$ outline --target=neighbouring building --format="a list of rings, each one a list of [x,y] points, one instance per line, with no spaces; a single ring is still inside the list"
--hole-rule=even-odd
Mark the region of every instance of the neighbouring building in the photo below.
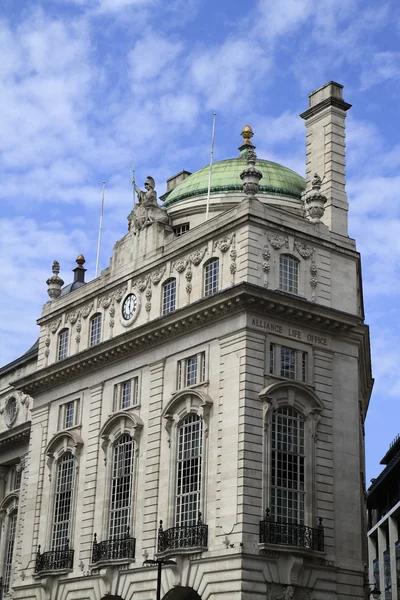
[[[400,463],[400,436],[397,436],[382,459],[381,464],[386,465],[377,478],[373,479],[367,493],[368,521],[368,533],[369,581],[375,584],[377,589],[384,595],[385,600],[397,600],[400,596]]]
[[[79,254],[72,283],[64,286],[57,261],[47,282],[49,298],[39,319],[39,345],[0,372],[0,453],[8,484],[3,488],[1,553],[5,591],[15,599],[56,600],[149,600],[156,597],[158,565],[147,561],[164,561],[160,593],[169,600],[265,600],[327,600],[365,597],[366,534],[363,426],[372,386],[368,327],[364,323],[360,257],[346,227],[348,206],[345,185],[345,117],[350,105],[342,99],[342,86],[332,81],[310,95],[308,109],[301,115],[306,125],[306,180],[284,166],[256,157],[250,126],[244,127],[238,157],[214,163],[208,204],[208,166],[192,174],[185,170],[168,180],[162,208],[158,205],[154,180],[149,176],[128,219],[128,233],[115,244],[110,264],[95,281],[85,282],[84,258]],[[13,473],[24,467],[17,487]]]

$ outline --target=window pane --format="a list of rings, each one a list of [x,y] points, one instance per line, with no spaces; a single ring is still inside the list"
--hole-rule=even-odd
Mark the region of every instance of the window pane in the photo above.
[[[173,227],[173,229],[175,236],[180,236],[184,234],[185,232],[189,231],[190,227],[190,223],[188,222],[184,222],[186,223],[182,223]]]
[[[93,346],[101,342],[101,334],[102,316],[101,314],[97,314],[91,319],[90,338],[90,346]]]
[[[281,371],[280,376],[295,379],[296,377],[296,350],[285,347],[281,347]]]
[[[69,331],[70,330],[66,329],[62,331],[61,331],[59,335],[58,342],[58,351],[57,356],[58,360],[62,360],[68,357],[68,353]]]
[[[304,453],[304,422],[296,411],[288,407],[283,407],[273,413],[271,443],[271,506],[273,518],[279,522],[304,524],[304,492],[305,488],[304,475],[305,458]]]
[[[186,361],[186,387],[197,383],[197,355],[193,355],[195,356],[189,357]]]
[[[197,415],[190,413],[182,422],[179,428],[178,435],[177,473],[176,504],[176,526],[191,526],[197,523],[200,506],[201,482],[202,454],[202,421]]]
[[[7,592],[9,589],[11,578],[13,562],[13,557],[15,537],[16,533],[17,517],[17,512],[13,512],[9,519],[8,532],[6,545],[5,564],[3,586],[4,591]]]
[[[131,405],[131,396],[132,384],[131,379],[127,381],[123,382],[121,388],[121,409],[125,409]]]
[[[207,263],[204,269],[204,296],[210,296],[218,291],[219,267],[219,259],[213,259]]]
[[[279,284],[279,288],[284,291],[296,294],[298,293],[298,261],[290,256],[280,256]]]
[[[110,529],[109,534],[111,539],[116,538],[121,538],[127,534],[130,523],[132,492],[133,462],[133,457],[134,451],[132,438],[128,435],[123,435],[114,446],[113,465],[111,489],[110,518]]]
[[[74,424],[74,401],[70,401],[72,402],[68,402],[65,406],[65,413],[64,428],[72,427]]]
[[[73,489],[75,473],[75,460],[71,453],[66,452],[59,461],[57,468],[55,497],[54,510],[52,541],[52,550],[58,550],[65,549],[69,539]]]
[[[175,310],[176,306],[176,280],[172,279],[164,284],[163,289],[163,304],[162,311],[164,315]]]

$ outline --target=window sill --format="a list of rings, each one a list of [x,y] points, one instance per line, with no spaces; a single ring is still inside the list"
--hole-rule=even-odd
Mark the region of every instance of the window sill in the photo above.
[[[34,578],[37,579],[41,579],[46,578],[51,576],[55,576],[66,575],[73,572],[73,569],[53,569],[49,570],[45,570],[34,574]]]
[[[301,546],[281,544],[263,543],[258,543],[259,550],[261,555],[265,552],[272,553],[274,552],[284,554],[301,554],[309,556],[318,556],[320,557],[325,555],[325,552]]]
[[[189,391],[196,388],[208,386],[210,382],[208,381],[210,380],[206,380],[195,384],[193,384],[190,386],[179,388],[175,390],[172,394],[174,396],[176,393],[185,391]]]
[[[102,559],[95,563],[91,563],[89,566],[89,569],[92,570],[100,569],[106,566],[113,565],[111,566],[127,565],[133,563],[135,563],[135,558],[121,558],[119,559]]]
[[[312,389],[316,388],[315,387],[312,383],[303,381],[300,379],[295,379],[265,372],[264,375],[265,378],[275,379],[275,380],[287,382],[289,384],[292,382],[304,385]]]
[[[194,547],[176,548],[171,548],[167,549],[162,552],[158,552],[156,557],[162,558],[172,556],[184,555],[197,554],[207,551],[209,547],[201,546]]]

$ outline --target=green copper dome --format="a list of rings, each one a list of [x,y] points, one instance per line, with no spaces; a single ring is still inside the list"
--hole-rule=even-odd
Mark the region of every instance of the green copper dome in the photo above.
[[[306,185],[304,178],[293,171],[279,164],[265,160],[256,159],[256,168],[261,171],[263,176],[260,182],[260,194],[287,196],[300,199]],[[243,184],[239,174],[249,166],[245,156],[229,159],[215,163],[212,168],[211,194],[219,194],[237,192],[242,192]],[[188,177],[177,186],[167,198],[164,205],[168,207],[184,199],[196,196],[206,195],[208,189],[209,167],[208,165]]]

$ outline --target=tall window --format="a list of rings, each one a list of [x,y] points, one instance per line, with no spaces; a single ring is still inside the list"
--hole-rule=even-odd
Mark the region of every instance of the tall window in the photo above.
[[[164,283],[163,288],[162,313],[163,314],[167,314],[174,311],[176,307],[176,279],[170,279]]]
[[[213,258],[206,263],[204,267],[204,296],[209,296],[217,292],[219,287],[219,258]]]
[[[202,448],[202,422],[199,416],[193,413],[189,413],[180,424],[178,433],[177,474],[176,497],[176,526],[191,526],[196,525],[200,509],[201,495]]]
[[[270,348],[269,366],[270,374],[305,382],[307,379],[307,365],[308,357],[306,352],[277,344],[271,343]]]
[[[271,506],[273,519],[279,522],[293,524],[304,524],[304,503],[305,487],[304,476],[305,464],[304,441],[304,422],[299,413],[293,409],[285,406],[278,409],[273,413],[272,420],[271,445]]]
[[[62,360],[66,358],[67,358],[68,354],[69,338],[69,331],[68,329],[64,329],[59,333],[58,340],[57,360]]]
[[[4,592],[8,592],[11,580],[13,561],[14,547],[16,531],[17,521],[17,511],[14,511],[10,516],[8,522],[7,540],[6,543],[5,560],[4,573],[3,586]]]
[[[114,386],[114,392],[113,411],[125,409],[139,404],[139,376],[134,377],[118,384]]]
[[[75,469],[76,471],[75,459],[70,452],[65,452],[59,461],[57,467],[55,496],[54,503],[53,532],[52,530],[52,550],[64,550],[70,537],[70,528],[72,509],[73,494],[75,479]]]
[[[177,389],[180,389],[203,382],[205,379],[205,352],[201,352],[179,361],[178,364],[177,385]]]
[[[280,258],[279,281],[279,288],[284,291],[296,294],[298,293],[298,269],[299,265],[298,261],[294,258],[290,256],[285,255],[281,255]]]
[[[132,496],[133,465],[134,451],[133,441],[130,435],[124,435],[115,443],[113,451],[113,458],[111,492],[110,515],[110,527],[109,534],[111,540],[125,536],[130,525]]]
[[[101,341],[102,314],[98,313],[91,318],[90,327],[90,346],[98,345]]]

